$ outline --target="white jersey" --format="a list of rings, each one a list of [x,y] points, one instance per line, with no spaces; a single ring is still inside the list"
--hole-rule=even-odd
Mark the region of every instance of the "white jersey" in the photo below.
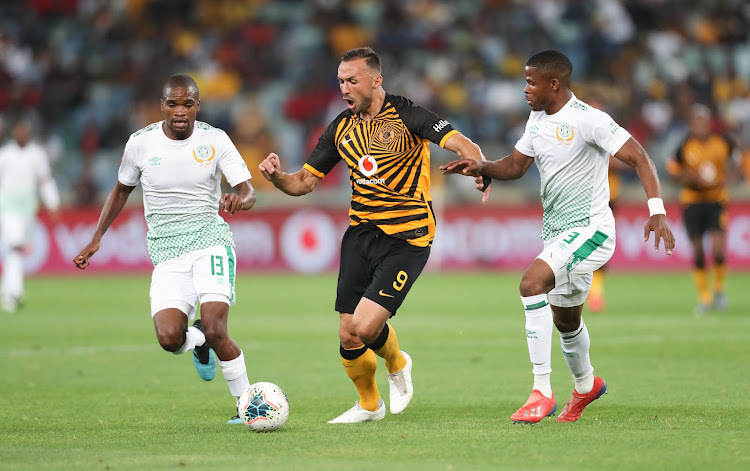
[[[183,140],[171,140],[163,133],[162,121],[150,125],[132,134],[126,145],[117,179],[124,185],[135,186],[140,182],[143,189],[144,211],[148,229],[147,239],[149,252],[154,265],[190,252],[217,245],[234,246],[229,226],[218,214],[221,192],[221,178],[222,172],[231,186],[235,186],[251,178],[250,172],[233,143],[224,131],[196,120],[192,136]]]
[[[41,146],[33,142],[21,147],[16,143],[12,141],[0,148],[0,210],[4,213],[14,213],[29,219],[33,218],[38,210],[40,197],[45,207],[52,211],[56,211],[60,204],[60,196],[52,175],[47,155]]]
[[[609,195],[608,174],[609,156],[616,154],[629,138],[630,134],[616,123],[604,112],[596,109],[572,96],[571,100],[556,113],[548,116],[544,111],[532,111],[526,125],[525,132],[515,146],[518,151],[534,159],[541,177],[540,193],[544,212],[541,239],[549,240],[569,228],[595,225],[608,229],[610,237],[615,237],[614,219],[609,206]]]

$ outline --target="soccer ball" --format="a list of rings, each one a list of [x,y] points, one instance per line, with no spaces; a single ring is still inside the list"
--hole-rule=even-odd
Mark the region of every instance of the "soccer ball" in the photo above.
[[[243,393],[238,402],[238,415],[246,426],[251,430],[257,432],[273,431],[283,426],[289,415],[289,403],[286,395],[280,387],[270,382],[258,382],[253,384]]]

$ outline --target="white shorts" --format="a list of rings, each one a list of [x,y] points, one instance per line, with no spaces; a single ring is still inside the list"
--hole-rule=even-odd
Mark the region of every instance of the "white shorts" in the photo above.
[[[227,246],[216,246],[190,252],[179,257],[158,264],[153,271],[150,292],[152,318],[160,310],[171,308],[178,308],[187,315],[190,320],[194,318],[198,302],[226,302],[231,308],[235,303],[235,282],[236,272],[234,248]]]
[[[0,217],[0,236],[4,247],[20,247],[24,246],[30,242],[31,230],[35,221],[35,217],[19,212],[10,212],[4,211]]]
[[[592,283],[592,273],[606,263],[613,255],[615,248],[615,238],[603,232],[596,227],[581,227],[569,229],[552,239],[545,242],[543,251],[536,257],[547,263],[555,274],[555,287],[547,294],[551,305],[561,307],[570,307],[582,305],[586,299]]]

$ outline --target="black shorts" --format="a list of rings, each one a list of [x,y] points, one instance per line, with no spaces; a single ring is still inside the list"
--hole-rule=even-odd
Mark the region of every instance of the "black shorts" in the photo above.
[[[341,248],[341,257],[335,308],[340,313],[352,314],[363,296],[384,307],[394,315],[426,264],[430,251],[430,247],[419,247],[411,245],[407,241],[388,236],[373,224],[362,224],[349,227],[343,237]]]
[[[684,210],[684,222],[689,237],[701,236],[706,232],[715,230],[724,231],[726,224],[726,212],[723,204],[719,203],[699,203],[687,205]]]

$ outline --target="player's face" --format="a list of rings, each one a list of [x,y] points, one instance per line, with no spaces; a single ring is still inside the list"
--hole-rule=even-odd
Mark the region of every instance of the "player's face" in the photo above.
[[[338,70],[338,79],[343,98],[347,103],[350,110],[356,114],[368,109],[372,102],[374,93],[380,86],[380,76],[375,72],[368,68],[364,59],[357,59],[340,63]]]
[[[28,125],[24,122],[20,122],[15,125],[13,131],[13,135],[14,139],[20,147],[26,146],[31,139],[31,131]]]
[[[710,133],[710,115],[703,113],[697,112],[692,114],[689,124],[691,133],[696,137],[700,139],[706,139]]]
[[[186,87],[174,87],[166,90],[166,94],[161,101],[161,109],[164,115],[165,121],[165,133],[170,139],[181,140],[190,137],[192,134],[197,114],[200,107],[200,101],[196,90]]]
[[[525,69],[525,76],[526,84],[524,92],[527,103],[533,111],[541,111],[546,109],[551,103],[554,95],[552,87],[551,80],[536,68],[527,66]]]

